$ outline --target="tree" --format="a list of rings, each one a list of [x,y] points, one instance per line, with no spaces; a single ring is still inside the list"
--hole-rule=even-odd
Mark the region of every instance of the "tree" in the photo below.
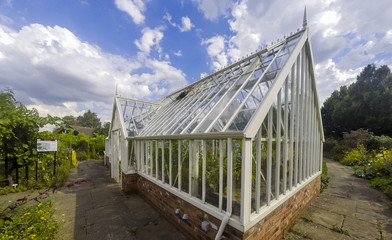
[[[334,91],[330,97],[325,101],[321,110],[323,120],[325,135],[335,137],[342,137],[343,133],[362,128],[367,129],[377,135],[387,135],[392,136],[392,75],[388,66],[382,66],[377,68],[372,63],[365,67],[357,78],[357,81],[348,87],[344,86],[338,91]]]
[[[70,125],[74,125],[78,124],[76,122],[76,118],[74,116],[70,115],[68,116],[64,116],[62,119],[65,125],[70,126]]]
[[[110,126],[110,122],[105,122],[103,126],[104,127],[101,127],[94,129],[94,133],[101,135],[104,135],[106,138],[108,135],[108,134]]]
[[[36,143],[37,135],[40,127],[42,127],[48,123],[54,123],[55,119],[49,116],[46,118],[40,117],[36,109],[29,110],[22,104],[16,101],[13,91],[8,89],[0,93],[0,159],[5,161],[5,173],[6,177],[11,174],[14,170],[37,160]]]
[[[95,128],[94,129],[101,127],[101,123],[99,118],[98,118],[96,113],[94,113],[89,110],[86,112],[81,116],[78,116],[76,120],[77,121],[77,125],[85,127]]]

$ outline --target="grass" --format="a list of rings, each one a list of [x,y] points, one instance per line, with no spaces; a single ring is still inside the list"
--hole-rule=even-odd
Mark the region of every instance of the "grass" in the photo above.
[[[338,226],[338,224],[334,224],[336,225],[333,225],[332,230],[339,233],[349,236],[350,236],[350,233],[345,229],[341,226]]]

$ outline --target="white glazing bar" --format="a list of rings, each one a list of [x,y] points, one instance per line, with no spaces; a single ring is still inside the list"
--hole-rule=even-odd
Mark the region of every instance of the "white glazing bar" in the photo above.
[[[238,89],[233,95],[225,104],[224,108],[215,116],[215,120],[210,123],[209,127],[206,128],[205,132],[209,132],[211,129],[220,118],[221,117],[223,113],[225,113],[227,108],[231,105],[233,101],[237,101],[238,103],[237,96],[239,94],[247,84],[252,77],[256,69],[260,63],[260,61],[258,57],[257,59],[252,62],[250,66],[247,70],[243,75],[248,73],[249,72],[250,72],[249,75],[241,85]],[[237,111],[242,105],[240,104],[237,108]],[[244,99],[242,102],[243,102],[246,100]],[[251,68],[252,66],[252,69],[249,69]]]
[[[300,120],[300,107],[301,109],[300,92],[300,53],[297,58],[296,65],[296,81],[295,79],[296,85],[296,92],[295,90],[296,96],[296,104],[295,129],[295,164],[294,171],[294,186],[298,186],[297,185],[299,181],[299,140]]]
[[[182,166],[181,161],[182,163],[181,159],[182,160],[181,156],[182,152],[181,147],[182,149],[182,141],[180,140],[178,140],[178,180],[177,178],[178,184],[178,190],[182,191],[181,190],[182,174],[181,175],[182,171]]]
[[[289,73],[288,77],[287,77],[285,82],[284,107],[284,136],[283,155],[283,194],[286,194],[287,182],[287,172],[288,152],[288,139],[289,131],[288,133],[289,127],[288,119],[289,111],[288,107],[289,99],[289,95],[288,97],[289,91],[289,77],[291,73]]]
[[[197,127],[193,129],[192,133],[194,133],[198,132],[199,128],[201,128],[209,117],[212,114],[216,113],[215,111],[218,107],[222,107],[222,103],[224,100],[228,100],[226,98],[230,93],[236,86],[238,82],[243,79],[241,78],[248,73],[249,73],[253,66],[258,60],[257,60],[255,61],[254,61],[245,67],[246,68],[230,87],[227,90],[215,104],[210,110],[203,118],[197,126]],[[213,116],[215,120],[218,119],[215,115]],[[248,80],[251,75],[250,73],[249,76],[245,81]],[[211,127],[212,124],[210,123],[209,127]],[[223,111],[219,111],[220,114]]]
[[[242,169],[241,180],[241,208],[240,217],[241,221],[245,226],[250,220],[251,207],[252,187],[252,140],[243,138],[242,143],[242,161],[241,165]]]
[[[232,213],[232,183],[233,167],[232,148],[232,138],[228,138],[227,143],[227,207],[226,212]]]
[[[231,81],[233,81],[232,79],[239,71],[240,73],[241,68],[237,68],[239,69],[233,71],[235,71],[231,76],[232,71],[228,73],[227,74],[225,78],[223,86],[219,89],[220,90],[214,94],[208,102],[201,110],[193,119],[193,120],[188,123],[181,132],[180,134],[186,133],[189,128],[193,125],[193,123],[199,120],[201,121],[203,119],[207,116],[209,112],[206,112],[204,116],[203,117],[199,119],[200,116],[204,113],[207,108],[213,105],[215,106],[217,104],[213,102],[215,98],[221,94],[222,94],[222,98],[224,96],[224,92],[229,90],[232,86],[236,84],[240,77],[240,76],[235,79],[234,83],[230,86],[229,86]],[[225,79],[230,78],[230,80],[225,81],[227,80]],[[211,109],[208,111],[212,111],[212,107]],[[175,132],[176,132],[178,128],[174,131]],[[227,90],[226,86],[228,86]]]
[[[222,131],[226,131],[230,126],[234,120],[237,116],[240,111],[246,103],[249,97],[252,97],[252,95],[257,87],[259,87],[260,82],[261,82],[265,75],[269,70],[271,66],[275,63],[275,60],[279,55],[283,48],[281,48],[275,55],[266,69],[263,69],[263,72],[255,83],[254,85],[245,98],[233,114],[224,127]],[[264,57],[262,60],[260,56],[261,65],[262,64],[263,66]]]
[[[305,127],[305,123],[304,119],[305,111],[304,112],[305,106],[305,74],[304,76],[305,70],[304,62],[305,58],[304,54],[304,48],[302,48],[301,53],[301,107],[300,124],[301,128],[300,129],[300,142],[299,163],[299,180],[300,184],[303,181],[304,177],[303,169],[304,153],[304,144],[305,130],[304,132]]]
[[[150,140],[149,143],[149,151],[150,167],[150,175],[152,178],[153,170],[153,141]]]
[[[169,185],[172,186],[172,150],[173,152],[172,145],[172,140],[169,140]]]
[[[158,140],[156,140],[155,143],[155,160],[156,172],[156,176],[155,176],[158,181],[159,176],[158,175]]]
[[[205,203],[206,191],[206,141],[204,140],[201,141],[202,147],[202,202]]]
[[[262,134],[261,136],[262,128],[262,124],[256,136],[256,184],[255,188],[256,196],[255,195],[256,201],[256,213],[259,213],[260,205],[260,195],[261,177],[261,142]]]
[[[309,150],[308,152],[309,146],[309,100],[309,96],[308,92],[309,88],[308,74],[307,67],[306,53],[304,53],[304,59],[305,83],[305,90],[304,95],[305,99],[304,106],[304,140],[303,138],[304,146],[303,151],[304,155],[303,162],[303,180],[308,178],[308,169],[309,163],[308,165],[309,154]]]
[[[275,176],[275,193],[276,199],[279,199],[280,191],[280,178],[281,158],[281,111],[282,107],[281,102],[281,90],[279,90],[277,97],[277,114],[276,125],[277,129],[276,138],[276,157]]]
[[[312,174],[315,173],[314,162],[315,164],[315,151],[316,147],[314,143],[315,143],[315,137],[314,139],[315,131],[315,121],[314,117],[315,113],[314,102],[313,98],[314,96],[312,90],[311,91],[311,158],[310,171],[310,175],[314,175]]]
[[[140,153],[139,155],[140,151],[139,146],[140,145],[139,141],[135,141],[136,143],[136,148],[135,146],[136,153],[135,151],[136,160],[137,168],[135,168],[139,170],[137,171],[141,171],[142,167],[141,169],[141,164]]]
[[[172,128],[172,126],[176,126],[176,125],[180,126],[182,124],[185,117],[183,116],[188,116],[196,110],[200,108],[197,107],[200,106],[201,102],[207,97],[205,96],[209,96],[210,92],[214,92],[214,91],[218,86],[217,84],[214,88],[214,89],[206,89],[207,83],[200,87],[204,89],[203,90],[193,96],[192,95],[192,100],[191,102],[187,104],[186,108],[180,111],[179,111],[178,115],[171,118],[170,122],[166,123],[163,123],[167,126],[170,126],[163,132],[164,136],[171,132]]]
[[[161,143],[162,149],[161,153],[162,173],[162,181],[164,184],[165,180],[165,161],[164,152],[165,144],[165,140],[162,140]]]
[[[293,176],[294,166],[293,162],[294,158],[294,127],[295,117],[294,112],[295,112],[297,108],[295,100],[296,100],[295,95],[296,97],[295,86],[296,86],[295,81],[295,71],[296,63],[292,66],[291,75],[291,94],[290,107],[291,105],[290,112],[290,133],[289,140],[290,138],[289,157],[290,161],[289,166],[289,190],[291,190],[293,185]]]
[[[142,164],[142,172],[145,172],[146,170],[146,164],[145,153],[144,155],[145,151],[144,141],[140,141],[140,157]]]
[[[189,195],[192,195],[192,176],[193,166],[192,166],[194,161],[193,159],[194,155],[193,153],[194,143],[193,145],[194,140],[189,140],[188,148],[189,154],[189,162],[188,167],[189,165],[188,180],[188,185]]]
[[[272,127],[273,123],[272,124],[273,118],[273,107],[271,107],[268,114],[268,140],[267,159],[267,184],[266,188],[267,200],[267,204],[269,207],[271,200],[271,191],[272,163],[272,137],[273,131]]]
[[[219,140],[219,211],[222,211],[223,193],[223,160],[224,156],[223,149],[224,151],[223,144],[224,144],[223,140]]]
[[[167,134],[168,130],[170,130],[170,126],[176,125],[175,124],[175,122],[179,121],[183,115],[187,113],[191,107],[192,108],[194,105],[196,101],[196,104],[199,100],[203,98],[206,93],[208,93],[208,90],[207,90],[196,92],[190,97],[187,97],[185,102],[184,100],[183,102],[184,103],[177,108],[179,109],[175,109],[170,116],[167,116],[165,120],[159,123],[159,126],[164,126],[167,128],[162,131],[158,132],[158,134]],[[202,87],[207,84],[202,84],[201,88]]]

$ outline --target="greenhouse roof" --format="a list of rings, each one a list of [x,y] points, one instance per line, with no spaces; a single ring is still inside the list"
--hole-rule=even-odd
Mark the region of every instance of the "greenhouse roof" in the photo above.
[[[187,135],[229,134],[253,137],[256,133],[280,89],[300,51],[308,41],[308,29],[305,27],[279,41],[260,50],[181,89],[154,103],[151,103],[119,97],[116,98],[118,109],[129,137],[151,137]]]

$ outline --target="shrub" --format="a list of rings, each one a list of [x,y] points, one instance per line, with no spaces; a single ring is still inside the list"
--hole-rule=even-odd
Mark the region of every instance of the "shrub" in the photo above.
[[[385,191],[392,183],[392,179],[388,177],[389,178],[383,177],[376,177],[371,180],[371,186],[382,191]]]
[[[323,152],[325,157],[332,159],[336,161],[340,161],[344,156],[344,149],[342,145],[336,140],[332,138],[328,138],[323,145]]]
[[[367,130],[365,130],[361,128],[362,129],[359,129],[354,131],[350,131],[350,133],[345,132],[343,133],[343,137],[342,144],[344,148],[348,151],[355,149],[361,145],[365,145],[368,138],[369,139],[372,135],[372,133]]]
[[[55,219],[54,210],[52,206],[52,201],[47,201],[49,202],[39,203],[31,207],[26,208],[22,209],[15,209],[9,212],[9,216],[4,217],[4,213],[2,213],[3,218],[0,219],[0,239],[54,239],[59,227],[59,222]]]
[[[369,162],[369,157],[365,148],[363,145],[361,145],[357,147],[357,148],[346,153],[342,161],[343,164],[352,166],[356,166],[363,165]]]

